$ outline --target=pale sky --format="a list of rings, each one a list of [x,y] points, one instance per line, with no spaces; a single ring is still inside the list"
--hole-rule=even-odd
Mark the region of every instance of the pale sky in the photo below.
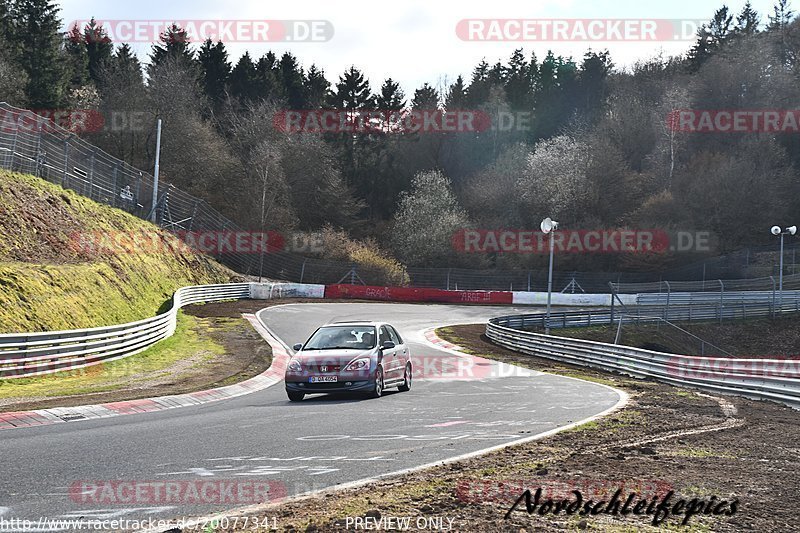
[[[233,64],[246,49],[256,59],[271,49],[279,55],[288,50],[294,53],[306,68],[313,63],[324,69],[328,80],[334,83],[345,69],[353,64],[367,74],[374,92],[389,75],[400,83],[408,96],[426,81],[440,87],[452,81],[460,74],[468,78],[473,67],[484,57],[491,64],[501,59],[505,62],[515,48],[523,48],[527,57],[533,50],[541,60],[550,48],[558,55],[580,57],[590,47],[595,50],[609,49],[615,65],[622,66],[663,53],[667,55],[685,52],[692,44],[687,41],[636,42],[478,42],[461,40],[456,33],[456,24],[463,19],[641,19],[708,20],[723,2],[704,0],[673,0],[658,2],[626,0],[463,0],[459,1],[413,0],[394,2],[314,0],[230,0],[226,2],[206,0],[143,0],[129,1],[97,0],[61,0],[61,17],[65,25],[74,20],[87,20],[93,16],[101,20],[129,21],[134,20],[328,20],[334,28],[333,38],[326,42],[284,43],[226,43]],[[752,0],[752,5],[762,16],[762,24],[772,11],[773,0]],[[150,45],[142,42],[131,44],[142,60],[146,61]],[[727,3],[734,13],[740,12],[745,0]]]

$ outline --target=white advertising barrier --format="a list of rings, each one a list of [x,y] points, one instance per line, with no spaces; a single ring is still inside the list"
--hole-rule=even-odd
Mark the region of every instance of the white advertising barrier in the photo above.
[[[250,283],[250,298],[258,300],[267,300],[277,298],[324,298],[325,289],[325,285],[290,283]]]
[[[608,307],[612,305],[612,294],[573,294],[553,293],[551,303],[554,305],[577,306],[603,306]],[[513,292],[513,304],[518,305],[547,305],[547,292]],[[637,295],[619,294],[617,304],[621,301],[624,305],[636,305],[637,301]]]

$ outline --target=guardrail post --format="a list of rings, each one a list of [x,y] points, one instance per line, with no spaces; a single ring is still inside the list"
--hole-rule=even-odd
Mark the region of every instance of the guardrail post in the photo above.
[[[304,274],[306,265],[308,259],[306,258],[303,262],[301,269],[300,277],[299,282],[302,283],[303,283],[304,278]]]
[[[7,160],[5,165],[8,170],[13,170],[13,166],[16,149],[18,136],[19,132],[19,127],[15,127],[14,131],[14,135],[10,152],[7,155]]]
[[[671,293],[671,289],[670,285],[668,281],[666,281],[662,282],[666,285],[667,291],[666,307],[664,311],[665,315],[663,319],[668,320],[669,316],[670,298]]]
[[[117,207],[118,190],[117,192],[118,186],[118,177],[119,163],[115,163],[113,168],[112,175],[113,186],[112,187],[113,194],[112,195],[112,206]]]
[[[191,219],[189,220],[189,224],[188,231],[192,232],[194,223],[201,200],[197,199],[198,200],[195,200],[192,212]]]
[[[69,144],[71,138],[67,137],[64,142],[64,160],[62,181],[61,185],[65,188],[67,187],[68,179],[68,169],[69,149],[70,145]]]
[[[612,282],[608,282],[609,287],[611,290],[611,297],[610,316],[609,325],[613,325],[614,321],[615,305],[616,290]]]
[[[720,279],[718,281],[720,285],[720,297],[718,313],[718,317],[720,324],[722,321],[722,311],[724,304],[724,282]]]
[[[530,292],[531,292],[531,273],[532,272],[528,271],[527,278],[527,291]]]
[[[40,178],[42,177],[40,169],[40,164],[41,166],[43,160],[41,151],[42,135],[42,129],[38,127],[38,129],[35,165],[35,175]]]
[[[90,166],[88,178],[88,186],[89,190],[87,195],[89,199],[92,199],[93,189],[94,185],[93,184],[94,171],[96,158],[96,149],[92,151],[90,159]]]

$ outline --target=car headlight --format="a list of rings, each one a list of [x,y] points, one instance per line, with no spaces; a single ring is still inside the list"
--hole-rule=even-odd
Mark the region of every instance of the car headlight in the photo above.
[[[300,362],[296,359],[292,358],[287,366],[287,370],[293,372],[302,372],[302,366]]]
[[[354,371],[368,369],[370,366],[371,362],[370,358],[361,358],[350,362],[344,369],[346,371]]]

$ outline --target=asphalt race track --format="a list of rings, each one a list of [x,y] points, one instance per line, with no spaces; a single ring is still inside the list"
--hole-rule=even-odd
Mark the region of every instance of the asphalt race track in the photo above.
[[[300,403],[289,403],[281,383],[263,391],[206,405],[102,419],[11,430],[0,433],[1,476],[0,481],[0,519],[119,519],[176,518],[205,515],[250,504],[170,504],[164,501],[123,503],[107,497],[94,501],[68,492],[78,483],[182,481],[204,480],[268,482],[273,495],[294,495],[424,465],[535,436],[609,410],[622,399],[616,391],[602,385],[493,364],[491,368],[484,366],[470,378],[440,379],[428,373],[428,379],[415,379],[411,392],[401,393],[392,390],[379,400],[312,396]],[[358,319],[386,320],[395,325],[410,346],[413,358],[455,357],[426,343],[421,331],[436,325],[478,322],[515,311],[508,307],[361,303],[282,305],[261,311],[258,316],[287,346],[304,341],[315,328],[328,321]]]

